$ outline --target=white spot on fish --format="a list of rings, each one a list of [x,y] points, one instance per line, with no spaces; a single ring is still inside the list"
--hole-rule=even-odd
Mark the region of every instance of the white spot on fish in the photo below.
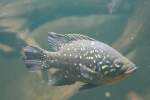
[[[108,61],[107,59],[106,63],[110,63],[109,59]]]
[[[72,56],[72,54],[68,55],[71,56]]]
[[[99,62],[100,66],[103,62]]]
[[[92,57],[90,57],[90,59],[95,59]]]
[[[96,48],[95,52],[98,53],[98,50]]]
[[[63,55],[66,56],[66,54]]]
[[[96,63],[96,60],[93,60],[94,63]]]
[[[43,56],[46,57],[45,53]]]
[[[84,51],[85,50],[84,46],[82,49],[81,47],[81,51]]]
[[[104,65],[103,64],[102,69],[104,69],[108,67],[108,65]]]
[[[82,56],[78,57],[81,59],[82,59]]]
[[[97,58],[101,58],[101,55],[100,54],[96,55],[99,57]]]
[[[82,66],[82,63],[79,63],[79,66]]]
[[[74,63],[75,66],[78,64]]]
[[[92,67],[92,64],[88,65],[91,67]]]
[[[95,55],[96,58],[99,58],[97,57],[99,56]]]
[[[95,42],[93,41],[92,40],[91,45],[95,45]]]
[[[102,53],[104,53],[104,51],[102,50],[99,51]]]
[[[67,50],[70,50],[70,48],[67,48]]]

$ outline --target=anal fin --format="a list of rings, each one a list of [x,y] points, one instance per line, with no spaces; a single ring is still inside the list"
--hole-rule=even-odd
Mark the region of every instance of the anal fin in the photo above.
[[[56,73],[49,77],[48,84],[50,85],[57,86],[70,85],[74,83],[76,81],[71,80],[68,78],[64,77],[63,73],[61,72],[63,71],[57,71]]]
[[[79,89],[80,91],[90,89],[98,87],[100,85],[89,84],[86,84],[82,85]]]

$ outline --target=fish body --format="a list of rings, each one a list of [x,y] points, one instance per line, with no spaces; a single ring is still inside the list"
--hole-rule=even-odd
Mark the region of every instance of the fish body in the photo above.
[[[106,84],[108,84],[119,81],[123,79],[131,73],[136,70],[136,66],[133,63],[123,56],[117,51],[111,47],[106,44],[91,38],[87,36],[76,34],[64,34],[64,35],[51,32],[50,34],[49,32],[48,40],[50,45],[54,50],[54,52],[50,52],[46,50],[39,48],[41,47],[28,46],[24,48],[25,58],[25,63],[28,68],[34,70],[42,70],[43,74],[46,74],[47,70],[53,68],[55,68],[59,70],[51,76],[50,80],[47,75],[45,75],[45,79],[52,85],[66,85],[76,83],[74,82],[79,81],[87,84],[82,88],[89,88]]]

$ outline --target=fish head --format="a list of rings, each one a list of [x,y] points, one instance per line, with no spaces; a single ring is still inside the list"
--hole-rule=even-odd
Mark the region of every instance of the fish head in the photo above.
[[[105,77],[105,81],[108,83],[113,83],[124,79],[131,74],[136,71],[137,68],[135,64],[130,61],[126,58],[120,59],[121,58],[117,59],[114,60],[112,65],[111,66],[110,68],[109,66],[109,72]]]
[[[132,62],[126,58],[122,59],[122,61],[123,65],[121,69],[122,70],[124,75],[129,75],[136,71],[137,70],[137,66]]]

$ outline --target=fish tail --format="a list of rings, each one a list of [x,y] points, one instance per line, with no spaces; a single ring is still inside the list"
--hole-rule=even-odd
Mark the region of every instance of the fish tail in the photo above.
[[[47,56],[47,51],[39,47],[35,46],[27,46],[24,48],[23,49],[24,59],[23,57],[24,61],[24,62],[26,66],[29,71],[34,72],[39,70],[43,70],[43,68],[47,68],[46,64]]]
[[[50,54],[53,54],[53,52],[49,52],[37,46],[25,46],[27,47],[23,48],[24,58],[24,62],[28,70],[31,72],[41,71],[41,73],[43,80],[47,82],[49,81],[49,77],[48,70],[50,67],[47,62],[48,60],[48,56],[49,58]],[[50,56],[53,57],[53,55]]]

